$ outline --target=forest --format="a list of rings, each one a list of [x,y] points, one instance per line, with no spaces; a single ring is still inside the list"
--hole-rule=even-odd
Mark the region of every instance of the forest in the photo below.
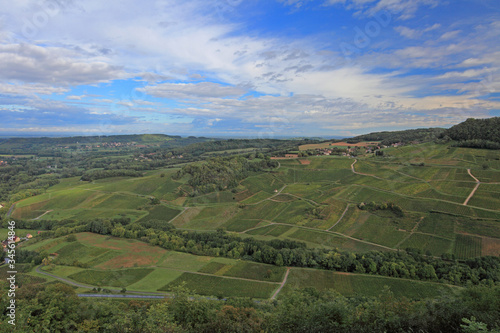
[[[458,141],[455,146],[475,148],[496,149],[500,149],[500,117],[491,117],[493,118],[479,119],[470,118],[463,122],[454,126],[453,126],[442,133],[442,137],[448,137],[453,140]]]
[[[367,134],[345,139],[349,143],[356,143],[364,141],[381,141],[381,145],[390,145],[394,143],[408,143],[413,141],[422,142],[426,142],[433,141],[439,137],[446,129],[440,128],[423,128],[421,129],[416,129],[400,131],[392,131],[376,132]]]
[[[213,158],[201,164],[189,164],[182,167],[176,174],[174,179],[178,179],[187,174],[191,176],[188,182],[193,188],[192,197],[199,193],[207,193],[219,190],[232,189],[238,186],[238,182],[248,177],[249,173],[267,170],[278,166],[278,162],[268,158],[255,161],[250,161],[246,158],[242,157],[236,157],[232,158]]]
[[[17,296],[16,326],[13,331],[4,314],[0,314],[0,331],[35,332],[190,332],[329,332],[372,333],[377,332],[499,332],[500,322],[500,288],[470,287],[453,296],[444,296],[431,300],[412,300],[395,298],[389,290],[380,290],[379,297],[360,297],[348,298],[332,292],[318,292],[311,288],[294,292],[277,302],[257,302],[244,298],[232,298],[221,300],[201,298],[193,299],[185,288],[179,287],[173,293],[171,298],[155,301],[91,299],[78,297],[72,287],[60,283],[42,284],[35,278],[20,281]],[[0,308],[7,308],[6,288],[0,288]],[[0,270],[0,285],[6,285],[5,272]]]

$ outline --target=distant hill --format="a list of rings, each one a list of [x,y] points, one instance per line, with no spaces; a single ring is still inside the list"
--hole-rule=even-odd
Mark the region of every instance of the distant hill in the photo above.
[[[345,139],[346,142],[351,143],[356,143],[364,141],[381,141],[383,145],[388,145],[400,142],[404,143],[413,141],[424,142],[432,141],[436,139],[445,132],[445,128],[424,128],[422,129],[414,129],[399,131],[390,131],[376,132]]]
[[[172,136],[161,134],[143,134],[141,135],[121,135],[99,136],[85,136],[63,137],[52,138],[48,137],[31,138],[11,138],[2,140],[3,143],[20,144],[34,143],[39,144],[74,144],[78,143],[82,144],[89,143],[120,142],[122,143],[135,142],[158,142],[182,139],[180,136]]]
[[[457,146],[477,148],[500,149],[500,117],[491,117],[493,118],[479,119],[470,118],[463,122],[452,127],[445,131],[442,135],[443,138],[449,137],[453,140],[458,141]]]

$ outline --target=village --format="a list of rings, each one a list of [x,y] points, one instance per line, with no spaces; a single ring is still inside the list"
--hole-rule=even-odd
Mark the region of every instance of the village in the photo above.
[[[341,142],[323,142],[325,143],[313,144],[308,144],[299,146],[299,151],[285,153],[283,155],[271,157],[271,159],[277,160],[284,159],[294,159],[311,156],[330,156],[332,155],[348,157],[353,157],[365,154],[375,154],[385,148],[389,147],[389,146],[383,145],[379,142],[361,142],[357,143]],[[400,142],[389,145],[392,147],[397,147],[405,145]]]
[[[9,247],[9,243],[13,242],[17,244],[28,240],[32,238],[33,238],[33,234],[27,233],[24,237],[20,237],[17,235],[10,237],[9,237],[1,243],[4,252],[8,252]],[[5,264],[9,263],[11,259],[10,258],[6,256],[4,260]],[[38,230],[38,234],[42,233]]]

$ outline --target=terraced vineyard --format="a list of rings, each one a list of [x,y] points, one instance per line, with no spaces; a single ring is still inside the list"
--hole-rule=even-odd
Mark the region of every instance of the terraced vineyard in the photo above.
[[[344,157],[314,156],[306,159],[307,165],[293,160],[282,160],[279,169],[265,173],[253,173],[235,189],[191,197],[186,196],[188,176],[175,180],[171,177],[178,169],[152,171],[139,178],[114,178],[97,180],[91,183],[78,181],[74,178],[66,179],[43,194],[17,202],[12,218],[76,219],[129,217],[132,221],[163,221],[181,229],[207,231],[220,228],[261,239],[286,238],[304,241],[311,247],[327,247],[364,251],[375,249],[387,251],[414,247],[438,256],[443,253],[454,254],[462,258],[470,258],[485,253],[500,253],[500,173],[498,160],[500,153],[476,149],[458,148],[428,143],[419,145],[385,149],[385,157],[361,157],[357,159]],[[380,203],[392,202],[403,208],[404,216],[397,216],[389,212],[360,210],[358,204],[372,202]],[[464,234],[477,239],[475,250],[463,250]],[[476,185],[476,178],[482,182],[466,206],[464,202]],[[149,196],[162,200],[159,206],[150,206]],[[483,237],[489,237],[487,249],[482,249],[480,245]]]
[[[319,156],[307,157],[307,163],[300,163],[295,160],[281,160],[279,168],[266,172],[252,173],[233,189],[194,196],[190,196],[189,176],[172,179],[178,169],[149,171],[143,177],[133,178],[120,177],[84,182],[74,178],[65,179],[42,194],[17,202],[12,217],[25,219],[84,220],[95,218],[129,218],[131,223],[167,228],[171,226],[186,231],[214,231],[221,228],[244,237],[251,237],[261,240],[285,239],[303,242],[310,248],[337,249],[359,252],[376,251],[394,251],[411,248],[432,256],[449,255],[461,260],[485,255],[500,256],[500,173],[498,161],[500,153],[430,144],[385,149],[385,157],[363,157],[358,158]],[[218,297],[237,296],[269,299],[280,286],[287,268],[254,263],[227,258],[200,256],[166,250],[135,241],[80,232],[75,243],[58,238],[27,245],[27,249],[57,254],[54,260],[55,265],[49,273],[74,282],[96,287],[121,288],[143,292],[168,292],[183,284],[198,294]],[[282,293],[287,294],[291,289],[312,286],[318,289],[334,289],[345,295],[377,295],[387,284],[395,294],[420,298],[454,291],[447,286],[404,280],[292,268]],[[400,207],[400,212],[388,208],[388,202]]]

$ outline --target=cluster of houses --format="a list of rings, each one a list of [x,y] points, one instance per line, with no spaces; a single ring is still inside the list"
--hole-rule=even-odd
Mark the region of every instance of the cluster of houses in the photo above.
[[[156,154],[158,153],[149,153],[145,154],[141,154],[137,157],[139,158],[134,158],[135,161],[140,160],[153,160]],[[183,155],[171,155],[173,156],[168,156],[165,158],[170,159],[183,158]]]
[[[0,166],[4,166],[8,164],[7,161],[0,160]]]
[[[105,143],[94,144],[94,145],[90,144],[86,144],[84,145],[78,146],[79,149],[83,149],[90,150],[94,148],[113,148],[128,147],[133,146],[141,148],[146,147],[145,145],[138,145],[134,142],[125,143],[119,142],[103,142]],[[62,148],[68,149],[71,147],[66,145],[57,145],[60,147],[64,147]],[[79,145],[78,141],[76,144]]]
[[[26,240],[31,239],[33,236],[29,233],[27,233],[25,237],[20,237],[16,235],[5,240],[1,243],[2,245],[3,251],[7,252],[9,243],[10,242],[14,241],[16,243]],[[6,257],[5,260],[6,263],[9,263],[10,258]]]
[[[9,238],[3,241],[2,244],[3,249],[6,249],[9,243],[9,241],[13,241],[16,243],[20,242],[21,241],[31,239],[33,236],[29,233],[27,233],[25,237],[21,237],[17,236],[18,235]]]

